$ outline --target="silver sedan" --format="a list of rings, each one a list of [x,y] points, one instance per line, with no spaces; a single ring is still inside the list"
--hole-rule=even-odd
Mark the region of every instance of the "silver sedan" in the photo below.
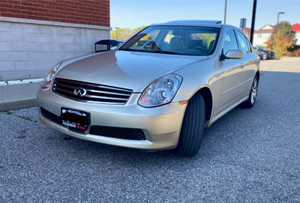
[[[179,154],[186,156],[195,156],[200,148],[204,129],[232,109],[239,105],[249,108],[255,104],[260,75],[259,68],[259,58],[253,51],[248,39],[238,28],[215,21],[174,21],[166,23],[151,25],[142,30],[115,50],[103,52],[66,60],[60,62],[49,71],[38,94],[38,102],[40,106],[40,118],[43,123],[65,134],[78,138],[100,143],[146,150],[159,150],[174,149]]]

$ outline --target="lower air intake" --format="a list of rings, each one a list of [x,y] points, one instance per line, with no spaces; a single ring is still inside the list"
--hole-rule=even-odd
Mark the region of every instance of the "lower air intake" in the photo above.
[[[90,130],[90,134],[102,136],[107,137],[122,139],[133,140],[145,140],[145,136],[143,131],[140,129],[121,128],[115,127],[94,126],[92,126]]]

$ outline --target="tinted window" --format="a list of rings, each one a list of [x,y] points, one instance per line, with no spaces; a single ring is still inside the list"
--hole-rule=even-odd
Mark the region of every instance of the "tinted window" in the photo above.
[[[227,30],[226,32],[224,41],[223,46],[223,54],[225,54],[230,50],[237,50],[238,48],[238,46],[235,35],[233,31],[234,30]]]
[[[125,44],[122,46],[121,50],[126,50],[143,52],[147,52],[167,54],[197,55],[209,55],[213,53],[215,48],[219,32],[218,28],[199,27],[179,26],[152,26],[154,27],[149,27],[140,32]]]
[[[246,53],[250,53],[250,51],[251,53],[250,48],[246,39],[245,40],[245,36],[241,33],[242,32],[236,31],[237,38],[239,43],[239,47],[241,51],[245,54]]]

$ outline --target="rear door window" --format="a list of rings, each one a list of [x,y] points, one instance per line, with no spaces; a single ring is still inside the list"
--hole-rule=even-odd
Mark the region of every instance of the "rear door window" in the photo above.
[[[251,51],[249,45],[246,39],[245,40],[245,36],[240,32],[238,31],[234,32],[236,33],[239,45],[239,48],[244,54],[252,52]]]
[[[225,36],[223,46],[223,52],[224,56],[229,50],[238,50],[238,46],[236,38],[233,30],[231,29],[229,30],[227,30]]]

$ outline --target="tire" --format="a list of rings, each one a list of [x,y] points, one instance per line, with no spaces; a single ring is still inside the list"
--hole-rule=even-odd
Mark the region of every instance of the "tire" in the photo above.
[[[243,102],[241,106],[245,108],[251,108],[255,105],[257,96],[258,89],[259,79],[258,81],[258,77],[257,74],[254,78],[251,88],[248,99],[244,102]]]
[[[204,128],[205,128],[205,102],[201,94],[195,94],[189,102],[185,113],[182,126],[178,145],[176,149],[176,153],[180,155],[187,156],[191,157],[196,155],[198,152],[200,148],[202,140]]]
[[[268,59],[267,55],[263,55],[263,60],[267,60]]]

